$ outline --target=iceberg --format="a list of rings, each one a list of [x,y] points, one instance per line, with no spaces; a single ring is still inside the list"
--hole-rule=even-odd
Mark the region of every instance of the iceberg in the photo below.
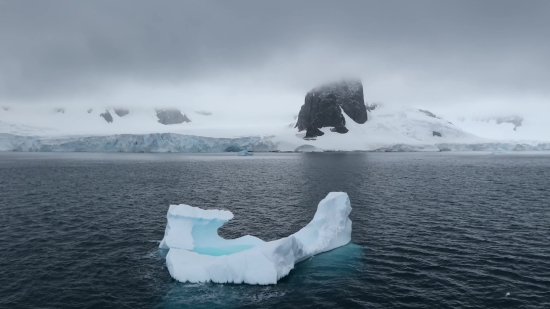
[[[170,275],[178,281],[196,283],[200,282],[261,284],[259,285],[276,284],[278,280],[289,274],[296,264],[317,254],[328,251],[348,244],[351,240],[352,222],[348,217],[351,211],[351,204],[346,192],[331,192],[319,203],[312,221],[296,233],[282,239],[266,242],[256,237],[248,235],[235,239],[224,239],[217,234],[217,230],[224,224],[233,218],[233,213],[225,210],[206,210],[186,205],[171,205],[168,211],[165,235],[160,244],[160,249],[167,249],[166,264]]]

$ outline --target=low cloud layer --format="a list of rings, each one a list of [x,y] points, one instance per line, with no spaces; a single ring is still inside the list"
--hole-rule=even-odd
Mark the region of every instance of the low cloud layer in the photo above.
[[[95,1],[83,2],[47,0],[31,1],[0,1],[0,105],[32,104],[143,105],[190,105],[194,108],[260,110],[272,112],[296,112],[306,92],[319,83],[347,76],[357,76],[364,81],[366,100],[425,107],[441,111],[470,110],[512,113],[526,109],[538,110],[550,105],[550,41],[547,37],[550,26],[550,2],[544,0],[520,1],[495,0],[491,1],[228,1]]]

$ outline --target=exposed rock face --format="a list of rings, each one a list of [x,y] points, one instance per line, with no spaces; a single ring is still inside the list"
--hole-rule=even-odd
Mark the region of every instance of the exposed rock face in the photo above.
[[[182,112],[177,109],[158,109],[156,110],[158,121],[158,122],[165,125],[180,124],[184,122],[188,123],[192,121],[186,116],[187,115],[180,113]]]
[[[113,122],[113,118],[109,111],[107,109],[105,112],[100,114],[100,116],[104,118],[108,123],[112,123]]]
[[[344,134],[348,132],[349,130],[344,126],[336,126],[338,127],[331,128],[330,131],[332,132],[336,132],[342,134]]]
[[[433,136],[442,137],[442,134],[441,133],[437,131],[433,131]]]
[[[122,117],[128,114],[129,114],[129,110],[128,109],[116,108],[115,107],[114,112],[120,117]]]
[[[306,138],[309,138],[323,135],[319,128],[326,127],[334,127],[333,132],[344,133],[349,132],[345,126],[345,119],[342,114],[342,110],[352,119],[356,122],[362,124],[367,121],[367,110],[364,102],[362,82],[358,80],[350,80],[328,84],[313,89],[307,93],[304,104],[301,108],[296,125],[299,131],[307,130]]]
[[[55,108],[55,112],[60,113],[64,113],[65,111],[65,109],[63,108]]]
[[[324,132],[323,132],[317,128],[312,127],[308,127],[306,130],[306,134],[304,138],[307,139],[311,138],[315,138],[315,137],[324,135]]]
[[[87,110],[87,114],[88,112],[89,114],[94,110],[91,108]]]

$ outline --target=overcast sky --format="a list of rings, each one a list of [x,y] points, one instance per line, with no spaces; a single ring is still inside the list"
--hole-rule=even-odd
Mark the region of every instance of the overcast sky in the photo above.
[[[550,105],[550,0],[511,1],[502,0],[446,1],[289,0],[173,1],[98,1],[43,0],[37,1],[0,0],[0,105],[30,104],[171,105],[216,108],[280,110],[298,111],[306,91],[320,83],[355,75],[363,80],[366,102],[382,102],[450,110],[469,108],[513,112],[519,108],[538,109]]]

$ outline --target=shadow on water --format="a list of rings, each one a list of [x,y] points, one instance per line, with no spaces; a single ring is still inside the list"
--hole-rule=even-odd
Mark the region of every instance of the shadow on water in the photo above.
[[[286,297],[292,295],[299,298],[301,293],[308,293],[323,294],[331,291],[333,287],[343,284],[356,274],[363,266],[363,247],[351,243],[343,247],[310,258],[296,265],[289,275],[283,278],[275,285],[262,286],[242,284],[189,283],[173,282],[164,298],[162,308],[223,308],[246,307],[256,308],[273,305],[279,303],[281,297]]]

